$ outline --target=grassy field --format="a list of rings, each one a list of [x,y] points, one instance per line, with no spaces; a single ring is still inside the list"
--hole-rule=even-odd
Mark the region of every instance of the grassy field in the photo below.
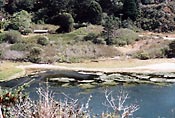
[[[19,68],[16,68],[16,66],[20,63],[15,63],[7,61],[6,61],[2,63],[0,63],[0,81],[2,81],[10,79],[10,77],[14,76],[14,75],[22,72],[23,70]]]

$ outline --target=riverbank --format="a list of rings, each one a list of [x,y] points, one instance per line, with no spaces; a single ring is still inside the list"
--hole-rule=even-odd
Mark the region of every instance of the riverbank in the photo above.
[[[66,63],[46,64],[41,64],[23,63],[19,63],[9,62],[5,61],[0,64],[1,71],[0,74],[1,81],[5,81],[36,73],[40,73],[42,71],[53,71],[66,70],[80,72],[84,72],[89,73],[87,72],[98,73],[107,73],[105,74],[112,73],[141,73],[145,74],[145,73],[149,74],[154,73],[171,73],[175,72],[175,59],[154,59],[148,60],[128,59],[124,60],[114,59],[102,59],[100,60],[91,62],[77,63],[71,63],[73,64]],[[9,74],[7,76],[7,73],[11,73]]]
[[[68,70],[79,71],[83,71],[102,72],[106,73],[121,72],[129,72],[142,73],[146,73],[165,72],[175,72],[175,59],[155,59],[145,60],[131,59],[123,60],[111,59],[108,59],[104,60],[100,60],[93,62],[75,63],[69,64],[71,63],[66,63],[48,64],[30,64],[20,65],[16,67],[19,68],[20,68],[30,72],[33,70],[35,71],[38,70]]]

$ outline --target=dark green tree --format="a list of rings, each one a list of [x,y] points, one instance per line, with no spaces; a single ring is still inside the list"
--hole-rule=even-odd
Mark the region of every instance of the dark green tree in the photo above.
[[[89,22],[93,24],[100,24],[102,19],[102,9],[99,3],[93,0],[87,0],[83,1],[79,1],[81,2],[77,5],[76,6],[75,14],[77,14],[76,19],[77,22]]]
[[[71,32],[73,30],[73,26],[74,20],[71,14],[67,13],[60,13],[59,15],[55,16],[53,22],[55,25],[59,25],[61,27],[56,31],[59,33],[64,33]]]
[[[15,13],[14,13],[12,17],[9,21],[9,23],[7,27],[6,26],[6,30],[12,29],[15,30],[19,30],[20,31],[25,30],[29,28],[31,24],[31,16],[27,11],[23,10],[22,11]]]
[[[34,8],[34,6],[35,0],[16,0],[16,4],[15,2],[17,9],[16,7],[16,11],[27,10],[25,11],[31,12]]]
[[[107,46],[108,45],[112,45],[113,43],[113,39],[115,36],[115,31],[119,28],[120,22],[120,20],[116,17],[112,16],[108,16],[105,20],[104,29],[103,35],[106,41]]]
[[[133,20],[136,20],[137,17],[139,12],[138,13],[138,9],[137,0],[124,0],[123,7],[123,9],[124,19],[128,19],[129,18]]]
[[[123,4],[123,0],[98,0],[100,5],[101,5],[101,6],[103,10],[103,12],[107,13],[109,15],[114,15],[118,17],[119,17],[119,14],[122,13]]]

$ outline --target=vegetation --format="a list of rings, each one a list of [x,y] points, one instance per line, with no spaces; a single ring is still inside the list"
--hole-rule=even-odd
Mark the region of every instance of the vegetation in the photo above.
[[[0,2],[1,12],[3,18],[1,24],[2,33],[0,33],[0,39],[1,59],[17,60],[24,61],[29,61],[37,63],[69,62],[79,62],[84,59],[94,59],[102,57],[112,57],[120,55],[122,54],[113,47],[135,44],[134,43],[139,38],[137,32],[143,29],[151,31],[162,32],[174,31],[175,27],[174,17],[175,13],[174,9],[174,1],[166,3],[164,0],[158,2],[149,0],[140,0],[142,1],[134,0],[84,0],[85,1],[77,0],[52,0],[48,1],[40,0],[32,0],[28,1],[22,0],[12,0],[4,2]],[[160,48],[156,47],[152,47],[153,49],[146,50],[147,48],[141,50],[137,52],[132,53],[131,56],[134,57],[147,59],[152,58],[158,58],[167,57],[168,53],[174,53],[170,46],[169,51],[167,48],[167,42],[166,45]],[[49,32],[46,34],[35,34],[31,33],[35,30],[45,30]],[[32,52],[40,50],[40,53],[33,56]],[[34,51],[34,50],[37,46],[38,49]],[[111,54],[107,54],[110,50]]]
[[[13,76],[18,73],[21,73],[22,71],[22,69],[16,68],[16,66],[17,64],[9,62],[5,62],[2,64],[1,62],[0,67],[0,81],[5,81],[9,79]]]
[[[37,43],[41,45],[45,46],[49,44],[49,40],[48,37],[44,36],[43,37],[39,37],[37,40]]]
[[[20,33],[17,31],[11,30],[7,32],[6,32],[3,37],[3,41],[6,42],[11,43],[9,44],[13,44],[21,41],[22,38]]]

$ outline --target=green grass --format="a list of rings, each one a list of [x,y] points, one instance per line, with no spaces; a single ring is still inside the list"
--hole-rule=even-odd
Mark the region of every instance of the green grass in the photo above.
[[[8,62],[4,62],[0,64],[0,81],[4,81],[9,79],[11,77],[18,73],[22,72],[23,70],[19,68],[16,68],[17,64],[16,63]]]

